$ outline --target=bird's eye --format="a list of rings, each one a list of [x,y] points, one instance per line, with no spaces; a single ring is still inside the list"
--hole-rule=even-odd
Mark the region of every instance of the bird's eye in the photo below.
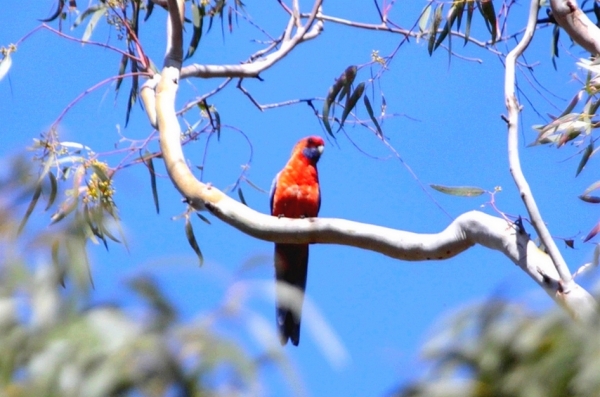
[[[314,140],[311,138],[310,137],[307,141],[307,144],[310,146],[314,145]]]

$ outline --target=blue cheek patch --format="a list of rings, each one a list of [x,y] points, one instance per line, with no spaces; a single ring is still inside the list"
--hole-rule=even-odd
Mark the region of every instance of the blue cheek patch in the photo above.
[[[320,157],[320,153],[317,148],[308,148],[308,147],[303,149],[303,155],[311,161],[316,163]]]

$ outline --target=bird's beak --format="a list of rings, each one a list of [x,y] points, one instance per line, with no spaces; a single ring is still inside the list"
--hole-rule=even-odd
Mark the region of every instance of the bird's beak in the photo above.
[[[317,146],[316,148],[320,155],[321,154],[322,154],[324,150],[324,146],[322,145]]]

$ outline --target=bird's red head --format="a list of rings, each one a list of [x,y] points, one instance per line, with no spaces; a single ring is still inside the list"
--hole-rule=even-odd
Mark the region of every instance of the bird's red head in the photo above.
[[[300,152],[310,161],[314,164],[316,164],[320,157],[324,149],[324,141],[321,137],[315,136],[310,136],[302,139],[298,142],[294,148],[294,153]]]

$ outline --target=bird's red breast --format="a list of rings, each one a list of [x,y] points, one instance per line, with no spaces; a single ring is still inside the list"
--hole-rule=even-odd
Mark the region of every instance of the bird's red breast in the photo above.
[[[275,216],[283,216],[291,218],[310,217],[317,217],[320,206],[320,193],[318,175],[316,165],[324,146],[323,138],[318,137],[308,137],[299,141],[293,149],[291,157],[283,169],[276,177],[272,186],[271,209],[271,214]]]

